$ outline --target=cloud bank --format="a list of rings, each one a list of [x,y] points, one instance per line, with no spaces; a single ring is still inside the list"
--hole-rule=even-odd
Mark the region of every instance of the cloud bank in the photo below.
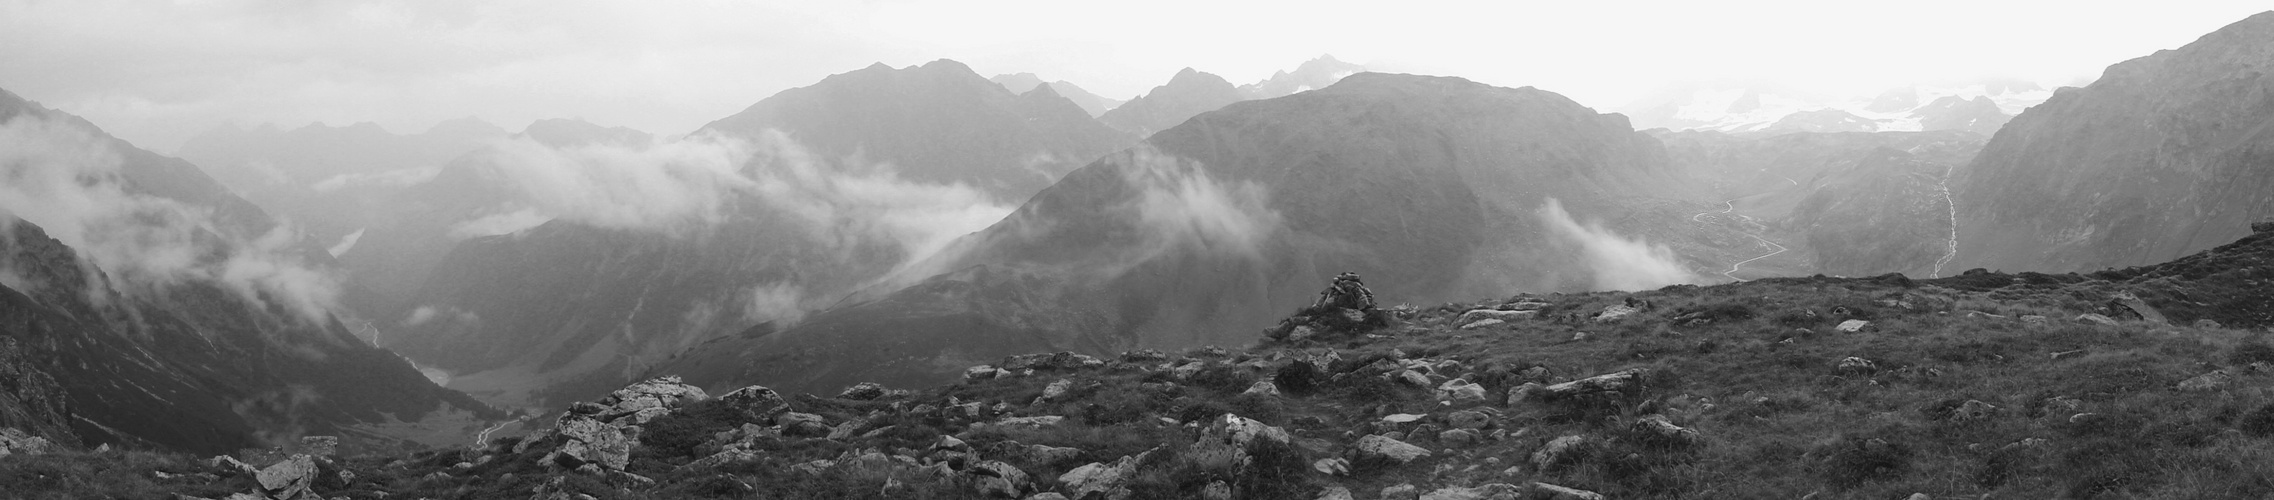
[[[0,125],[0,211],[0,221],[23,220],[39,226],[100,269],[112,288],[129,292],[193,280],[219,283],[252,304],[276,301],[310,324],[327,321],[341,293],[338,276],[304,262],[295,254],[296,233],[282,224],[263,234],[244,238],[217,228],[211,209],[127,190],[119,154],[111,142],[73,124],[24,113]]]
[[[1593,277],[1593,288],[1600,290],[1641,290],[1682,283],[1695,283],[1699,278],[1679,263],[1671,249],[1661,245],[1652,245],[1642,240],[1625,238],[1593,221],[1582,223],[1565,210],[1558,199],[1549,198],[1536,214],[1552,234],[1580,248],[1582,260]]]

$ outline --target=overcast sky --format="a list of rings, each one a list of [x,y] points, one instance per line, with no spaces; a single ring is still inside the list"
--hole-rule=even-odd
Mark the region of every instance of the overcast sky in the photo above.
[[[2091,79],[2109,64],[2180,45],[2268,7],[2264,1],[2136,2],[1824,2],[1447,2],[1005,1],[832,1],[748,2],[677,0],[206,1],[0,0],[0,87],[82,117],[147,148],[169,152],[189,137],[220,123],[299,125],[374,121],[396,132],[418,132],[444,119],[474,115],[515,131],[538,118],[573,117],[667,134],[685,133],[779,91],[878,62],[900,67],[941,58],[963,61],[982,73],[1032,72],[1119,99],[1140,94],[1187,65],[1247,84],[1321,54],[1390,71],[1459,76],[1497,85],[1541,87],[1608,111],[1666,86],[1689,81],[1760,81],[1820,91],[1867,94],[1905,83],[2011,76],[2055,85]]]

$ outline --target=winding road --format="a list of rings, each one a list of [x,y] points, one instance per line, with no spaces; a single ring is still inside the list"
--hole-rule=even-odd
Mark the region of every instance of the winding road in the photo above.
[[[1769,253],[1734,263],[1730,269],[1720,273],[1738,282],[1749,281],[1734,275],[1745,264],[1777,255],[1786,252],[1788,248],[1754,234],[1748,233],[1746,235],[1753,238],[1762,244],[1775,249]],[[1725,201],[1725,209],[1717,213],[1742,219],[1745,223],[1755,223],[1755,219],[1749,216],[1734,213],[1734,199]],[[1716,212],[1703,212],[1693,215],[1692,220],[1696,222],[1710,224],[1714,223],[1703,218]]]

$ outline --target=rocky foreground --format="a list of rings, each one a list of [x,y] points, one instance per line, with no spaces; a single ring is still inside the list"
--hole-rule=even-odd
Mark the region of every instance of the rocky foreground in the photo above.
[[[1483,499],[1488,498],[2258,498],[2274,493],[2274,348],[2266,342],[2274,300],[2274,226],[2243,240],[2168,264],[2083,275],[2005,274],[1979,270],[1948,279],[1785,277],[1714,287],[1677,286],[1646,292],[1519,296],[1470,303],[1379,308],[1340,289],[1269,329],[1252,348],[1130,352],[1104,358],[1072,353],[1020,355],[968,369],[959,383],[916,391],[860,383],[833,396],[783,395],[756,385],[713,396],[672,376],[648,380],[563,411],[546,430],[469,447],[395,456],[339,456],[319,437],[288,447],[204,459],[146,451],[25,449],[0,458],[0,483],[30,498],[460,498],[603,499],[682,498],[1297,498]]]

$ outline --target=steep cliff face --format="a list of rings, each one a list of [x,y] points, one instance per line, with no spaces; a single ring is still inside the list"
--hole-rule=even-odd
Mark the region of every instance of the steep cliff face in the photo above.
[[[939,268],[951,270],[912,287],[823,313],[785,331],[757,330],[704,344],[655,369],[709,385],[759,382],[797,390],[817,390],[861,379],[930,384],[973,361],[1015,352],[1063,349],[1091,351],[1243,342],[1284,312],[1314,299],[1316,284],[1340,271],[1358,271],[1381,296],[1416,303],[1517,289],[1572,290],[1597,287],[1604,270],[1588,261],[1584,244],[1562,236],[1543,212],[1550,197],[1584,219],[1622,216],[1638,198],[1693,195],[1668,165],[1664,150],[1617,115],[1599,114],[1549,91],[1492,87],[1454,78],[1361,74],[1323,90],[1231,105],[1155,135],[1142,147],[1109,156],[1073,173],[988,230],[960,240]]]
[[[1956,267],[2049,271],[2087,270],[2164,261],[2241,237],[2248,222],[2274,213],[2274,11],[2236,22],[2187,45],[2110,66],[2099,80],[2086,87],[2065,89],[2009,122],[1958,177],[1959,245]]]
[[[58,444],[74,447],[80,445],[80,438],[72,428],[74,416],[69,404],[69,395],[60,384],[26,353],[18,340],[9,336],[0,336],[0,428],[13,428]],[[0,294],[15,294],[12,290],[0,289]]]

